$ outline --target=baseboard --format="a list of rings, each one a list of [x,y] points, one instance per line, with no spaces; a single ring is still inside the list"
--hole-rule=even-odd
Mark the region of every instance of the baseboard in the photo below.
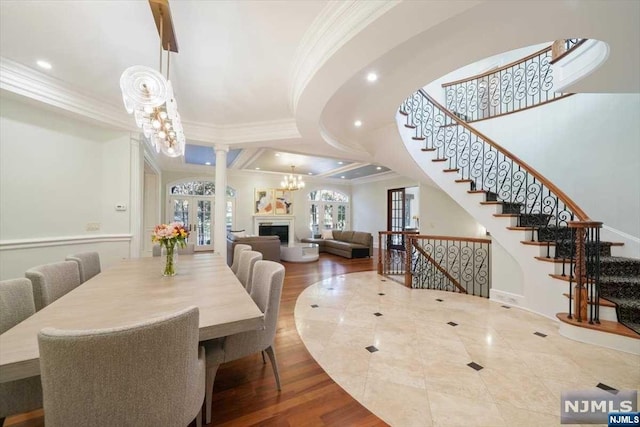
[[[511,293],[495,289],[490,289],[490,300],[516,307],[523,308],[523,303],[524,297],[521,295]]]

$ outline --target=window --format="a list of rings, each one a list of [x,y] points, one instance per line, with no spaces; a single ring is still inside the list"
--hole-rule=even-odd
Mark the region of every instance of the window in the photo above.
[[[331,190],[326,190],[314,190],[309,193],[309,207],[310,229],[313,235],[319,235],[321,229],[331,229],[344,230],[349,228],[349,218],[348,214],[349,210],[349,197],[343,193]]]

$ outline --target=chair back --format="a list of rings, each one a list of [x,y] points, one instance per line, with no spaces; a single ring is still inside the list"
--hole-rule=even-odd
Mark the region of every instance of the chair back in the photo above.
[[[78,263],[74,261],[64,261],[62,262],[47,264],[31,268],[25,272],[25,277],[31,281],[32,285],[35,307],[36,311],[38,311],[77,287],[81,284]]]
[[[236,275],[238,279],[249,293],[251,292],[252,280],[253,269],[255,264],[258,260],[262,260],[262,253],[255,251],[242,251],[240,254],[239,266],[238,271]]]
[[[242,244],[236,244],[233,251],[233,261],[231,267],[231,269],[235,275],[237,273],[239,266],[240,257],[240,253],[247,250],[252,250],[252,247],[250,245]]]
[[[266,349],[272,345],[275,337],[281,296],[285,272],[284,266],[273,261],[260,260],[255,263],[253,275],[251,296],[264,315],[265,329],[261,330],[244,332],[226,337],[224,344],[224,361],[228,362]]]
[[[0,335],[35,313],[35,308],[31,282],[25,278],[0,281]],[[23,379],[0,384],[0,419],[12,415],[31,411],[42,407],[42,391],[39,376]]]
[[[68,261],[74,261],[78,263],[80,278],[81,283],[83,283],[101,272],[100,258],[98,252],[85,252],[67,256],[66,259]]]
[[[183,427],[191,422],[201,407],[204,397],[204,360],[198,360],[198,328],[199,316],[197,307],[190,307],[179,312],[138,324],[110,329],[76,331],[45,328],[38,335],[41,374],[44,397],[45,424],[49,427],[66,426],[178,426]]]
[[[155,244],[152,248],[152,256],[154,257],[158,257],[161,255],[162,249],[161,245],[157,244]]]
[[[0,335],[6,331],[35,313],[35,307],[31,282],[25,278],[6,280],[0,282]]]
[[[187,243],[184,248],[178,246],[177,251],[179,255],[183,255],[192,254],[195,252],[195,244],[193,243]]]

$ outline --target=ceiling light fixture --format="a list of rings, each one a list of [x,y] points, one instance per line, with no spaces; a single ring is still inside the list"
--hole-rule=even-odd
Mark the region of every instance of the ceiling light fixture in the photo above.
[[[372,72],[371,72],[367,74],[367,81],[371,82],[375,82],[378,78],[377,74]]]
[[[211,165],[211,162],[207,162],[209,161],[205,162],[205,165],[209,165],[207,166]]]
[[[142,129],[144,135],[157,152],[161,152],[170,157],[183,156],[186,142],[171,83],[169,79],[170,53],[178,51],[168,0],[148,0],[160,35],[160,72],[145,66],[133,66],[126,69],[121,76],[120,81],[124,104],[128,113],[133,113],[138,127]],[[167,50],[166,79],[162,74],[162,62],[163,50]]]
[[[281,183],[281,187],[286,190],[293,191],[301,189],[305,187],[305,184],[302,179],[302,175],[294,176],[294,172],[295,166],[291,165],[291,174],[285,176]]]
[[[380,170],[383,168],[379,166],[375,168],[377,169],[375,170]]]
[[[363,126],[362,125],[362,122],[359,120],[357,120],[354,122],[354,126],[359,127]]]
[[[52,68],[51,62],[50,64],[49,62],[42,60],[37,60],[36,64],[40,67],[47,70],[51,70]]]
[[[345,176],[341,176],[341,179],[345,179]]]

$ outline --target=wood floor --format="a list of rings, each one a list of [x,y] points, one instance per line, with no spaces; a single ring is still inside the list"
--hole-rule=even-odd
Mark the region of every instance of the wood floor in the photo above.
[[[374,270],[376,257],[351,260],[328,254],[322,254],[319,261],[305,264],[285,263],[286,272],[275,344],[282,383],[282,392],[276,390],[274,377],[269,363],[263,364],[259,354],[220,366],[217,374],[213,398],[213,426],[379,426],[386,424],[357,402],[331,379],[308,353],[297,333],[293,314],[298,295],[308,286],[325,278],[345,273]],[[44,426],[42,410],[7,419],[5,426],[27,427]]]

